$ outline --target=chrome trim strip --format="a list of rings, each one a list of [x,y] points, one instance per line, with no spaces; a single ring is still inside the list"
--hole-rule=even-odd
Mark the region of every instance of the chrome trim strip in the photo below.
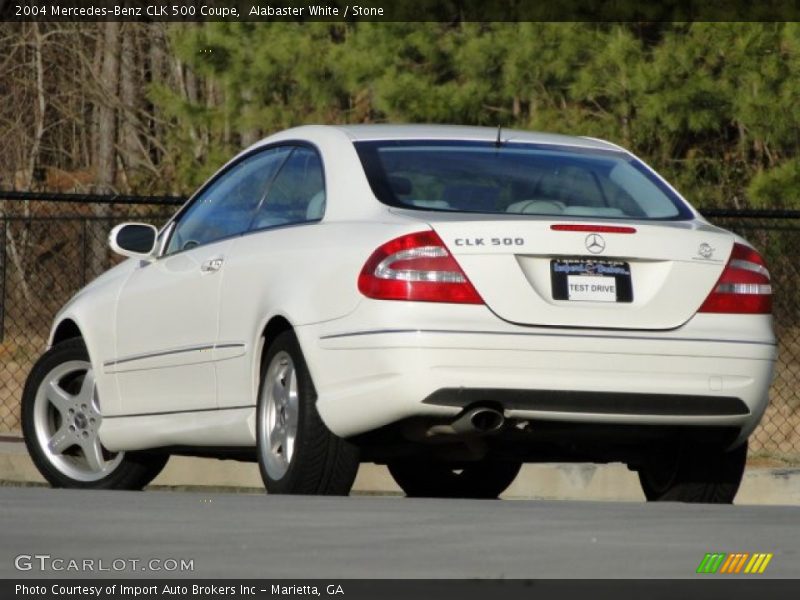
[[[443,334],[492,335],[547,337],[590,338],[609,339],[690,342],[706,342],[760,345],[775,347],[776,343],[742,340],[732,340],[705,338],[679,338],[648,336],[603,335],[589,334],[545,333],[510,332],[496,331],[441,330],[435,329],[384,329],[382,330],[370,330],[338,333],[319,337],[323,340],[372,335],[393,334],[418,334],[422,333]]]
[[[115,415],[107,415],[103,416],[103,419],[125,418],[155,416],[192,413],[211,412],[217,412],[229,410],[256,409],[256,405],[238,405],[240,406],[221,407],[197,409],[193,409],[170,411],[143,413],[135,413]]]
[[[243,343],[232,343],[209,344],[178,348],[165,351],[132,355],[104,362],[102,366],[107,367],[132,362],[139,360],[185,353],[192,352],[206,351],[211,350],[225,348],[243,348],[247,345]]]

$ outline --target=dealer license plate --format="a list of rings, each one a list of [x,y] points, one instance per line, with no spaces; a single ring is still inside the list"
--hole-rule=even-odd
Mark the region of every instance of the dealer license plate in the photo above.
[[[558,300],[596,302],[632,302],[633,298],[630,268],[628,263],[624,261],[562,258],[551,260],[551,279],[553,299]]]

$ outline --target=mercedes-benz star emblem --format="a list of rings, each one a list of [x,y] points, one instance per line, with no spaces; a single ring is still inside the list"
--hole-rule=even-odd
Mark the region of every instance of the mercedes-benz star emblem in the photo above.
[[[704,242],[705,243],[701,243],[698,249],[698,254],[702,257],[707,259],[711,258],[714,252],[714,248],[709,244]]]
[[[605,249],[606,245],[604,238],[600,235],[596,233],[592,233],[587,236],[585,240],[585,244],[588,251],[594,254],[599,254]]]

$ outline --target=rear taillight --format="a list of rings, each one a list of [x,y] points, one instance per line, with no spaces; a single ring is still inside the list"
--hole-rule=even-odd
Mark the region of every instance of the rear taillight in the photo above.
[[[769,274],[764,260],[758,252],[742,244],[734,244],[730,258],[714,289],[700,308],[699,312],[714,313],[767,314],[771,312],[772,304],[772,291]]]
[[[431,230],[410,234],[394,239],[382,245],[369,257],[358,278],[358,286],[361,293],[370,298],[386,300],[399,300],[475,304],[484,304],[481,298],[461,268],[437,234]]]

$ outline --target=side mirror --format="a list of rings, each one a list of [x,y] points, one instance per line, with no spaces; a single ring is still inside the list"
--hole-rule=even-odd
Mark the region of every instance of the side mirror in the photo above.
[[[124,223],[113,228],[109,236],[109,245],[114,252],[123,256],[144,259],[151,258],[156,244],[157,230],[153,225],[138,223]]]

